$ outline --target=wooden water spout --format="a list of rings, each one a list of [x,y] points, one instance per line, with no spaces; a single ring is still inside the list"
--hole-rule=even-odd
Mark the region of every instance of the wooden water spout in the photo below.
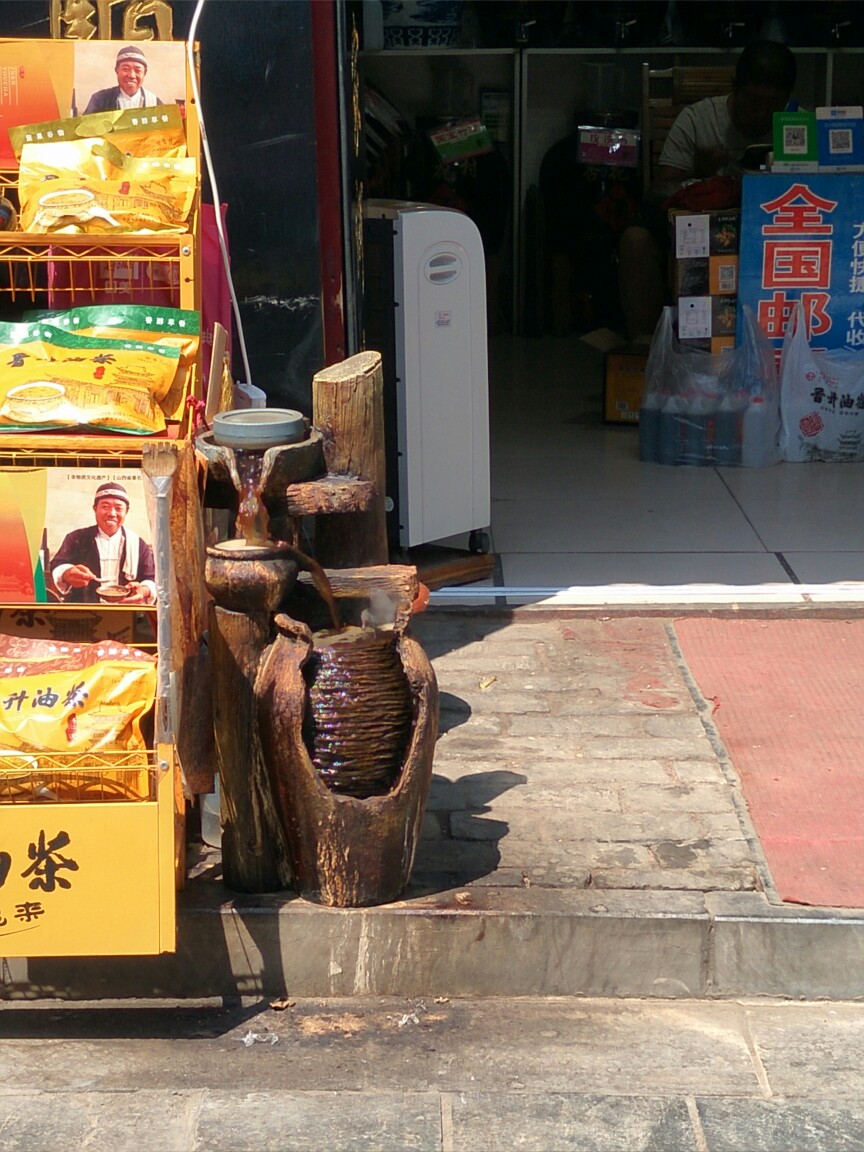
[[[306,626],[285,615],[276,616],[278,635],[262,658],[255,685],[262,752],[292,865],[295,889],[306,899],[331,906],[350,907],[385,903],[398,899],[409,881],[431,779],[434,749],[438,730],[438,690],[433,669],[421,647],[407,635],[397,635],[395,642],[410,695],[412,716],[404,759],[393,787],[385,794],[362,799],[332,791],[317,772],[303,735],[309,704],[309,691],[303,670],[313,651],[313,635]]]

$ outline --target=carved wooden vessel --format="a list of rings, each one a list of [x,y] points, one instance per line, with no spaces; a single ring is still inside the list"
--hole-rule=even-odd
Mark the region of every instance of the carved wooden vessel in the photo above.
[[[400,634],[395,642],[409,690],[412,706],[412,722],[404,759],[397,780],[388,793],[363,799],[334,792],[324,783],[310,755],[302,732],[310,701],[304,670],[313,648],[312,634],[306,626],[281,614],[275,618],[279,634],[262,657],[255,683],[261,748],[291,862],[296,890],[306,899],[331,906],[348,907],[386,903],[398,899],[409,881],[431,779],[434,749],[438,728],[438,690],[434,672],[422,648],[411,638]]]

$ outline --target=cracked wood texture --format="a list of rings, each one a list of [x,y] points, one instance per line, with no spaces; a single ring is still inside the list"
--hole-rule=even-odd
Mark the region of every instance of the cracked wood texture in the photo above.
[[[324,567],[341,568],[386,564],[389,559],[384,501],[385,493],[385,456],[382,364],[380,353],[368,350],[317,373],[313,378],[313,425],[324,435],[324,449],[328,475],[353,476],[374,484],[375,496],[367,510],[337,515],[317,515],[315,527],[315,556]]]
[[[263,758],[269,772],[273,798],[280,817],[294,872],[295,889],[306,899],[329,906],[354,907],[382,904],[399,899],[409,880],[431,782],[433,759],[438,731],[438,686],[432,666],[419,644],[405,635],[399,637],[398,650],[413,702],[413,728],[399,779],[387,795],[360,799],[331,792],[317,775],[303,738],[303,723],[308,694],[302,670],[313,644],[310,631],[285,614],[275,620],[279,634],[263,655],[255,683]]]

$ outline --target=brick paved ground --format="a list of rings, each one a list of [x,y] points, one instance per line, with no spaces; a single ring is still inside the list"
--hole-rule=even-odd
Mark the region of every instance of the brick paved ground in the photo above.
[[[592,618],[534,613],[469,614],[436,611],[417,618],[412,631],[432,659],[441,691],[441,733],[436,751],[432,789],[415,869],[416,884],[446,875],[452,883],[567,888],[739,891],[770,887],[732,767],[711,721],[710,708],[692,689],[669,624],[660,618]]]

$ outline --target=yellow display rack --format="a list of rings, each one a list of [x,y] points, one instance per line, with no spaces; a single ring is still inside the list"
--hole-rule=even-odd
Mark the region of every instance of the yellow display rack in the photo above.
[[[3,848],[0,852],[0,875],[6,874],[0,892],[0,954],[9,957],[114,955],[146,955],[175,950],[175,820],[174,749],[169,745],[138,754],[8,756],[11,765],[0,769],[0,823]]]
[[[0,746],[0,957],[151,955],[175,951],[175,894],[184,877],[184,798],[174,734],[141,752],[23,754]],[[186,233],[166,235],[47,235],[0,231],[0,312],[10,308],[65,308],[118,301],[201,310],[199,215],[196,206]],[[108,433],[0,433],[0,467],[5,469],[55,467],[141,468],[144,444],[165,440],[188,446],[192,428],[189,399],[201,397],[200,356],[166,411],[167,429],[163,435],[142,437]],[[173,677],[179,674],[177,653],[157,651],[160,613],[181,616],[175,627],[189,627],[190,612],[178,613],[175,595],[168,604],[135,608],[50,604],[0,604],[0,631],[85,642],[128,633],[135,647],[151,648]],[[200,157],[200,123],[187,64],[185,118],[188,155]],[[0,189],[12,199],[17,172],[0,172]],[[161,545],[159,521],[153,524],[154,552]],[[144,621],[144,641],[133,635]]]

